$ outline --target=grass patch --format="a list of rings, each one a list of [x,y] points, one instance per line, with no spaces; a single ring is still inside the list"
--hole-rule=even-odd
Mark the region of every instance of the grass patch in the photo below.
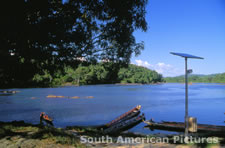
[[[0,122],[0,138],[9,137],[7,136],[14,137],[18,137],[18,136],[27,140],[34,139],[35,139],[41,142],[42,143],[51,143],[64,145],[68,145],[81,148],[85,147],[84,145],[80,143],[80,139],[71,134],[67,132],[63,129],[51,127],[47,127],[43,126],[29,124],[25,123],[22,121],[15,121],[11,122]]]

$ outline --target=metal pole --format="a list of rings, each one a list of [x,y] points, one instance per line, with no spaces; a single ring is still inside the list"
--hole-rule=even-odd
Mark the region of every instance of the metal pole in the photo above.
[[[188,135],[188,80],[187,65],[187,57],[185,57],[185,137],[189,136]]]

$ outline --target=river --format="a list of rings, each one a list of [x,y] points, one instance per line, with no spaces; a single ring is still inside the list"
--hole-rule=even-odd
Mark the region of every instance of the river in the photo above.
[[[152,118],[156,121],[178,121],[183,122],[184,118],[185,98],[184,91],[184,84],[168,83],[169,84],[146,85],[131,85],[127,86],[117,85],[94,85],[75,87],[43,88],[11,89],[9,90],[17,90],[21,92],[8,96],[0,96],[0,121],[4,121],[23,120],[30,123],[39,123],[39,118],[40,112],[45,112],[50,116],[54,118],[54,123],[56,127],[63,127],[75,125],[97,125],[107,123],[137,105],[141,105],[142,107],[141,111],[146,114],[146,119]],[[198,123],[224,125],[225,117],[224,113],[225,111],[225,85],[217,84],[194,84],[189,86],[189,116],[196,117]],[[142,123],[131,129],[129,131],[148,134],[163,131],[151,131],[142,127],[146,124]],[[79,99],[55,98],[47,98],[48,95],[69,96],[67,97],[78,96],[81,98]],[[86,99],[87,95],[95,97],[91,99]]]

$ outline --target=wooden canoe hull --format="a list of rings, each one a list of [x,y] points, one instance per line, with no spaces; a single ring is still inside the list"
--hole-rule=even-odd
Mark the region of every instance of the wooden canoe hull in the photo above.
[[[109,127],[122,121],[124,121],[130,118],[130,117],[134,117],[135,114],[136,116],[136,112],[140,112],[141,106],[142,105],[137,105],[136,107],[128,111],[115,119],[105,125],[108,127]]]
[[[145,120],[145,118],[144,114],[140,115],[140,110],[141,106],[139,105],[125,113],[108,123],[103,125],[93,126],[76,126],[74,127],[85,128],[89,128],[96,129],[103,133],[104,134],[118,134],[131,128],[135,126]],[[73,127],[67,127],[67,129],[73,129]]]
[[[123,122],[130,119],[135,117],[139,115],[140,113],[140,111],[136,111],[138,112],[133,112],[122,119],[114,123],[109,126],[105,126],[107,127],[110,127]]]
[[[182,122],[170,122],[166,121],[158,122],[149,121],[145,121],[146,125],[147,123],[147,127],[148,127],[152,130],[156,129],[161,130],[171,131],[180,132],[184,132],[185,130],[185,124]],[[225,137],[225,126],[210,125],[204,124],[198,124],[197,127],[197,133],[206,133],[212,135],[224,135]]]
[[[104,131],[105,134],[117,134],[127,130],[131,128],[132,128],[140,123],[144,120],[145,120],[145,118],[144,114],[142,115],[140,115],[127,120],[113,125],[108,128],[107,127]]]

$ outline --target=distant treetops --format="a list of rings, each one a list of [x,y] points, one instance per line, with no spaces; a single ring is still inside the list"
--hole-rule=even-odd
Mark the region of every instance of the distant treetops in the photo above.
[[[190,82],[205,83],[225,83],[225,73],[221,73],[221,74],[204,75],[191,75],[188,77],[189,81]],[[164,78],[166,82],[171,83],[171,82],[176,83],[184,83],[184,76],[178,76],[176,77],[168,77]]]

